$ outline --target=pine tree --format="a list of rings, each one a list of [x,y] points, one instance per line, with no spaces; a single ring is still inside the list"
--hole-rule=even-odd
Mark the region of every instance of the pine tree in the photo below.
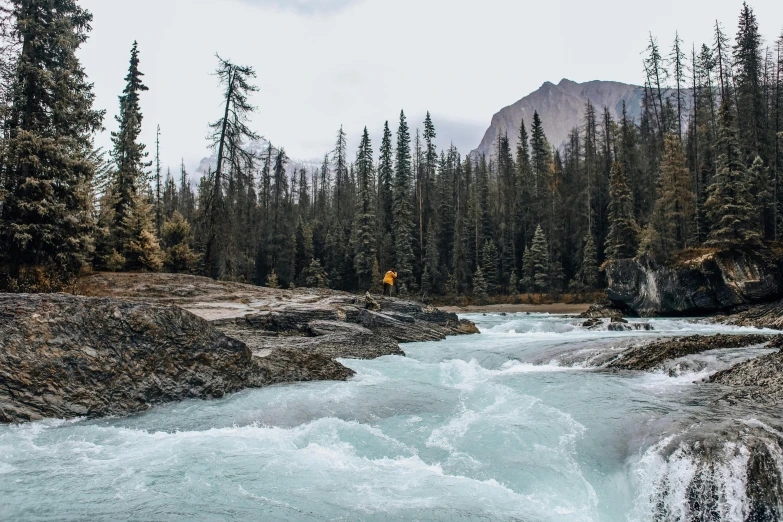
[[[487,292],[491,295],[496,295],[498,292],[498,286],[500,282],[498,251],[493,241],[487,240],[484,244],[482,252],[482,272],[486,281]]]
[[[296,252],[295,257],[296,261],[295,274],[297,278],[297,283],[301,286],[304,284],[305,270],[310,266],[315,255],[313,240],[313,231],[309,224],[300,217],[297,224],[296,233]]]
[[[7,116],[0,181],[4,195],[0,212],[0,264],[7,266],[8,281],[0,281],[0,286],[37,290],[58,289],[69,283],[83,266],[92,248],[91,186],[96,166],[90,157],[92,149],[91,134],[100,129],[103,113],[93,109],[94,94],[76,54],[90,30],[91,14],[70,0],[13,0],[12,5],[15,22],[15,35],[21,46],[11,87],[11,106]],[[23,279],[34,279],[28,283],[17,284]]]
[[[190,239],[191,237],[190,226],[179,211],[174,211],[173,215],[164,224],[162,228],[162,241],[165,248],[165,254],[163,260],[163,265],[166,271],[176,273],[192,273],[196,267],[198,260],[198,256],[194,253],[190,247]]]
[[[585,240],[582,257],[582,264],[580,270],[580,279],[587,289],[595,289],[598,287],[599,275],[599,271],[597,251],[592,234],[588,233]]]
[[[254,155],[243,148],[244,143],[254,140],[259,140],[259,136],[248,127],[248,117],[256,108],[249,103],[248,96],[259,89],[249,82],[257,76],[253,68],[234,64],[217,56],[219,63],[216,74],[223,89],[223,99],[224,115],[210,126],[213,132],[210,137],[211,147],[217,151],[217,159],[215,169],[211,176],[211,192],[204,208],[208,223],[204,252],[204,263],[206,276],[217,277],[226,267],[219,266],[221,259],[219,255],[218,241],[224,239],[220,234],[225,217],[225,204],[223,200],[224,183],[228,169],[238,165],[248,165],[249,170],[253,171]]]
[[[705,206],[710,224],[709,245],[730,245],[756,242],[759,238],[758,227],[756,220],[758,213],[752,202],[747,170],[741,158],[741,153],[729,98],[724,98],[719,111],[717,146],[717,171],[713,182],[708,191],[708,197]]]
[[[534,260],[532,254],[532,248],[529,247],[525,249],[523,256],[523,265],[521,283],[524,290],[528,292],[534,292],[535,269]]]
[[[424,272],[422,276],[422,286],[426,280],[431,291],[438,292],[442,283],[441,278],[439,256],[437,246],[437,241],[435,227],[430,219],[427,228],[428,229],[425,248],[424,267]]]
[[[473,277],[473,297],[477,304],[485,304],[487,301],[489,293],[488,289],[488,285],[484,277],[481,267],[478,267]]]
[[[519,291],[520,280],[517,274],[516,269],[513,269],[509,277],[508,286],[508,292],[512,295],[518,293]]]
[[[613,260],[635,257],[638,247],[639,228],[634,217],[634,207],[631,194],[624,171],[620,163],[614,163],[612,170],[612,174],[610,182],[609,216],[610,226],[606,242],[606,254],[608,259]]]
[[[549,289],[550,277],[550,260],[549,260],[547,239],[543,230],[540,225],[536,229],[530,251],[530,261],[532,265],[533,279],[533,286],[536,292],[545,292]]]
[[[274,269],[269,273],[266,279],[265,286],[269,288],[276,289],[280,288],[279,280],[276,273]]]
[[[695,200],[692,188],[692,182],[680,140],[675,134],[666,134],[664,145],[664,153],[661,163],[661,168],[659,193],[654,212],[660,212],[660,221],[657,225],[659,234],[667,245],[663,250],[664,257],[675,250],[684,249],[690,245],[695,234]]]
[[[365,127],[358,153],[356,162],[357,176],[359,194],[353,228],[353,240],[355,252],[354,265],[359,290],[369,290],[372,284],[373,268],[376,257],[376,246],[375,233],[376,219],[371,188],[371,181],[373,174],[373,152],[367,128]]]
[[[112,155],[116,164],[116,169],[111,182],[111,192],[113,196],[114,222],[111,226],[115,236],[115,246],[118,251],[123,251],[133,239],[124,228],[123,224],[130,213],[138,212],[133,207],[134,202],[138,200],[146,187],[147,177],[146,169],[152,164],[146,160],[145,145],[138,142],[142,127],[143,118],[140,107],[140,93],[149,90],[142,82],[143,73],[139,69],[139,55],[137,43],[133,43],[128,73],[125,79],[126,85],[119,99],[121,112],[115,117],[120,129],[112,134],[114,149]]]
[[[413,212],[411,200],[411,185],[412,175],[411,166],[410,135],[404,112],[401,112],[397,138],[393,201],[393,229],[395,249],[395,262],[398,273],[400,288],[410,290],[414,289],[413,266],[414,256],[412,244],[413,232]]]
[[[763,82],[763,74],[762,39],[754,12],[744,1],[739,20],[739,27],[733,52],[736,73],[734,79],[738,119],[738,135],[744,158],[753,158],[758,154],[766,164],[768,159],[766,105]]]
[[[764,163],[760,156],[756,156],[749,170],[749,179],[754,205],[758,213],[756,219],[759,226],[759,233],[764,239],[771,240],[774,236],[774,231],[773,222],[774,218],[772,192],[770,189],[769,169],[765,167]]]
[[[305,287],[316,288],[330,288],[330,283],[327,272],[322,267],[320,260],[314,258],[310,265],[306,270],[304,274]]]
[[[152,206],[147,200],[146,195],[136,196],[122,224],[127,238],[122,254],[126,260],[125,268],[129,270],[160,271],[163,265],[163,254],[155,234]]]

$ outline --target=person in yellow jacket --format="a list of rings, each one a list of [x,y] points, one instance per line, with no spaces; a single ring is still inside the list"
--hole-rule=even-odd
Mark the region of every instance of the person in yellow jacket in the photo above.
[[[385,275],[383,282],[383,294],[384,296],[388,295],[390,298],[392,295],[392,291],[394,287],[396,278],[399,276],[393,267]]]

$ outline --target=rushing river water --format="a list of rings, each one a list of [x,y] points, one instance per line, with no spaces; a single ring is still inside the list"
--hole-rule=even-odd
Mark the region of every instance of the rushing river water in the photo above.
[[[665,373],[608,372],[597,366],[639,339],[692,333],[743,332],[747,330],[684,320],[652,320],[653,332],[584,331],[576,320],[558,315],[468,315],[481,329],[482,335],[450,338],[442,342],[403,345],[408,357],[387,357],[370,361],[344,361],[358,373],[350,382],[305,383],[245,391],[215,402],[190,401],[157,408],[129,419],[50,421],[0,428],[0,520],[434,520],[615,521],[700,519],[688,487],[708,473],[712,520],[745,520],[751,508],[747,496],[748,450],[739,442],[719,440],[707,468],[683,434],[708,431],[725,419],[774,434],[775,418],[755,411],[720,411],[714,403],[727,390],[693,382],[745,358],[768,352],[760,347],[710,352],[674,362]]]

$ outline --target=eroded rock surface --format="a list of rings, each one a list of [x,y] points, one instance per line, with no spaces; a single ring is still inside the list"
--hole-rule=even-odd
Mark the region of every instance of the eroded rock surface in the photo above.
[[[87,298],[61,294],[22,295],[0,294],[0,422],[22,422],[50,417],[67,418],[86,416],[124,415],[144,410],[155,404],[189,398],[215,398],[245,388],[301,380],[346,379],[354,373],[324,354],[279,349],[269,358],[255,358],[246,345],[221,333],[208,322],[181,308],[104,298]]]
[[[719,372],[710,377],[709,382],[735,387],[724,399],[732,403],[751,401],[758,404],[782,403],[783,399],[783,351],[779,351],[746,361]],[[778,336],[768,346],[779,348],[783,347],[783,336]]]
[[[397,343],[443,340],[446,336],[479,332],[471,322],[458,319],[457,315],[416,302],[377,296],[358,296],[344,292],[306,288],[291,290],[271,289],[192,276],[171,274],[97,274],[80,281],[79,292],[88,295],[114,296],[128,299],[174,304],[210,321],[229,336],[244,341],[254,353],[264,356],[283,347],[314,351],[335,358],[372,358],[388,355],[404,355]]]
[[[183,275],[161,274],[96,274],[82,280],[77,291],[86,297],[59,294],[24,295],[0,294],[0,422],[20,422],[52,417],[123,415],[141,411],[155,404],[189,398],[214,398],[245,388],[298,381],[347,379],[354,373],[335,359],[341,358],[373,358],[388,355],[403,355],[399,342],[440,340],[449,335],[478,332],[474,324],[438,309],[398,299],[361,296],[326,290],[277,290]]]
[[[647,256],[610,262],[606,266],[608,285],[607,295],[615,306],[642,316],[677,315],[703,315],[730,310],[738,306],[769,301],[783,296],[783,256],[780,247],[755,249],[695,250],[683,253],[680,258],[666,264],[662,264]]]
[[[607,368],[630,370],[649,370],[660,368],[665,362],[689,355],[700,353],[710,350],[746,347],[767,343],[773,340],[777,336],[756,334],[736,335],[717,334],[709,336],[696,335],[662,340],[630,348],[622,353],[613,361],[606,365]]]

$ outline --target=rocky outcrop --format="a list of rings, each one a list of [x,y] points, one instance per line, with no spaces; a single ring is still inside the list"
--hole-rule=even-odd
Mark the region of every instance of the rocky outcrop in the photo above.
[[[733,335],[720,334],[709,336],[694,335],[686,337],[666,339],[639,346],[632,347],[620,354],[617,358],[606,365],[607,368],[627,370],[652,370],[661,367],[665,362],[709,350],[747,347],[767,343],[776,338],[776,336],[751,334],[745,335]]]
[[[615,307],[610,303],[598,303],[590,306],[587,311],[582,313],[577,317],[585,319],[600,319],[604,318],[615,319],[623,319],[623,311],[620,309]]]
[[[783,300],[778,300],[773,302],[754,305],[739,307],[730,314],[726,316],[715,317],[714,321],[735,326],[740,326],[783,330]]]
[[[610,262],[606,265],[608,284],[607,295],[613,305],[628,312],[642,316],[672,316],[703,315],[730,310],[738,306],[770,301],[783,296],[783,250],[779,247],[752,249],[700,250],[688,251],[669,263],[659,263],[649,256]]]
[[[724,399],[732,403],[748,401],[758,404],[780,404],[783,399],[783,351],[779,351],[746,361],[719,372],[710,377],[709,382],[735,387]],[[768,346],[779,348],[783,347],[783,336],[778,336]]]
[[[246,345],[221,333],[208,322],[181,308],[103,298],[86,298],[62,294],[46,295],[22,295],[0,294],[0,422],[23,422],[49,417],[68,418],[82,416],[124,415],[144,410],[155,404],[189,398],[215,398],[244,388],[302,380],[345,379],[353,375],[352,371],[323,354],[283,349],[265,358],[254,357]]]
[[[78,290],[91,298],[66,295],[22,295],[0,294],[0,422],[18,422],[50,417],[121,415],[142,411],[154,404],[190,398],[214,398],[245,388],[298,381],[347,379],[354,373],[337,358],[373,358],[388,355],[404,355],[399,342],[442,340],[448,335],[478,332],[473,324],[454,315],[422,304],[397,299],[355,295],[325,290],[277,290],[184,275],[162,274],[97,274],[81,280]]]

